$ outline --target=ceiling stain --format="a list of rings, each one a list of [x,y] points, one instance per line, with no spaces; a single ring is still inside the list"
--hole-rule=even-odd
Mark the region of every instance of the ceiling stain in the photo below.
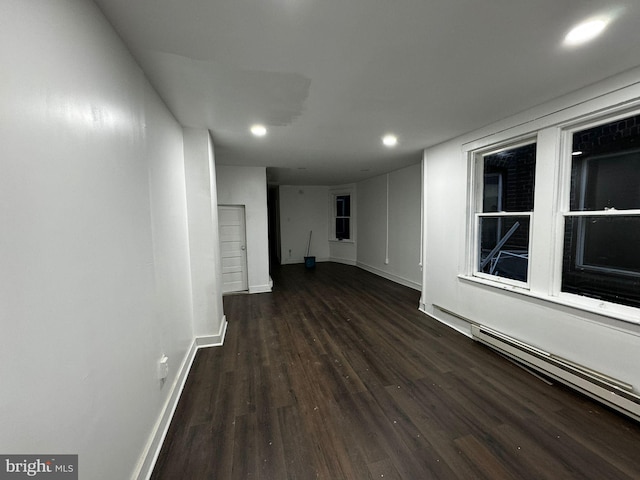
[[[198,122],[192,117],[207,103],[209,112],[214,112],[216,118],[227,119],[225,123],[232,128],[248,128],[249,123],[259,122],[268,126],[289,126],[305,111],[305,104],[309,96],[311,79],[297,73],[242,69],[225,63],[198,60],[179,55],[162,52],[154,52],[144,66],[146,70],[150,70],[155,78],[166,79],[154,85],[182,124],[192,126]],[[245,118],[238,117],[238,112],[247,112]],[[229,123],[234,121],[245,124],[233,125]],[[179,89],[173,88],[176,84],[180,85]]]

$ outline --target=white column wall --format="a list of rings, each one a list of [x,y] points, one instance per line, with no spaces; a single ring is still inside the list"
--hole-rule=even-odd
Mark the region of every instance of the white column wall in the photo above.
[[[218,227],[217,190],[215,178],[215,166],[211,138],[207,130],[190,128],[184,128],[184,152],[186,176],[191,274],[192,278],[193,316],[194,334],[199,337],[222,337],[225,325],[222,301],[220,251]],[[212,339],[212,343],[219,343],[220,338]]]

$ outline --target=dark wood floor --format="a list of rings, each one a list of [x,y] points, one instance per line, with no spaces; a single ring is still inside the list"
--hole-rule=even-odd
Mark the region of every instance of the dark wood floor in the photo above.
[[[640,425],[562,386],[547,384],[479,344],[443,326],[417,311],[419,293],[353,267],[320,262],[314,270],[306,270],[302,264],[282,267],[273,272],[275,288],[271,294],[225,296],[224,303],[229,326],[224,346],[199,350],[153,475],[153,479],[303,479],[535,479],[640,479]]]

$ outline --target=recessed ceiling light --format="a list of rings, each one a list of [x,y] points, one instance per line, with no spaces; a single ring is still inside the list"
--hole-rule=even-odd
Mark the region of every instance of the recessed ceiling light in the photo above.
[[[569,32],[565,37],[564,44],[568,46],[576,46],[587,42],[595,38],[602,33],[607,26],[610,20],[609,18],[601,17],[602,18],[590,19],[578,25],[571,30]]]
[[[387,134],[382,138],[382,142],[385,146],[389,147],[393,147],[397,145],[398,140],[396,136],[391,134]]]
[[[266,135],[267,131],[265,126],[258,124],[251,126],[250,130],[253,135],[256,136],[261,137]]]

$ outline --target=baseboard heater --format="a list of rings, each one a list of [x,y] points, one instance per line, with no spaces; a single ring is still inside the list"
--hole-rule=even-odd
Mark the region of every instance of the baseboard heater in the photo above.
[[[571,387],[635,419],[640,421],[640,397],[635,393],[632,385],[625,383],[532,346],[482,325],[471,324],[471,331],[474,339],[523,364]]]

